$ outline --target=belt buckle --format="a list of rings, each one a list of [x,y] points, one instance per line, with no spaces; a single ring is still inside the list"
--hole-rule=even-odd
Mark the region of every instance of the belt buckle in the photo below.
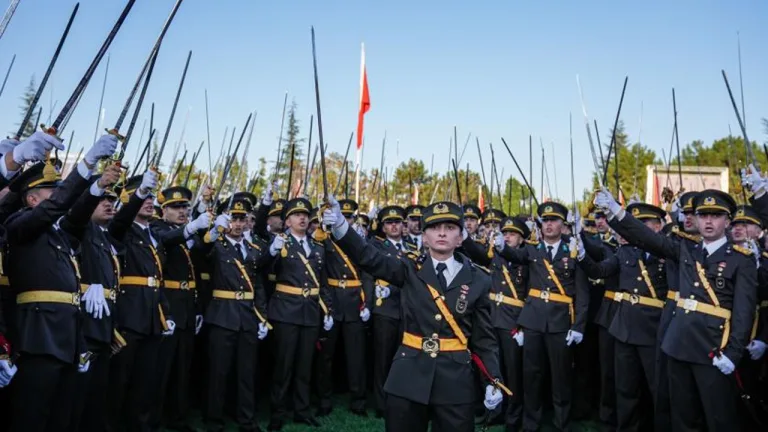
[[[622,292],[614,292],[613,301],[617,302],[621,302],[624,296],[624,293]]]
[[[157,281],[155,277],[148,277],[147,280],[147,286],[150,287],[156,287],[157,285]]]
[[[504,296],[501,292],[497,292],[495,296],[495,300],[497,304],[497,305],[503,302]]]
[[[343,289],[345,289],[347,285],[347,280],[343,279],[341,280],[339,280],[339,287]]]
[[[244,300],[245,296],[243,291],[235,291],[235,299],[238,300]]]
[[[183,290],[188,290],[189,288],[189,282],[187,281],[181,281],[180,284],[180,289]]]
[[[308,288],[303,288],[302,291],[302,296],[306,298],[308,298],[310,296],[311,290]]]
[[[633,305],[635,305],[639,303],[640,301],[640,297],[636,294],[631,294],[629,297],[629,302]]]
[[[548,302],[550,297],[550,292],[545,290],[542,290],[540,296],[540,298],[546,302]]]
[[[78,292],[74,293],[72,293],[72,304],[79,307],[80,305],[80,293]]]
[[[432,337],[422,337],[422,351],[428,354],[433,358],[437,357],[437,355],[440,351],[440,343],[439,339],[436,334],[433,334]]]
[[[680,297],[680,295],[679,291],[677,292],[675,292],[674,298],[676,302],[679,301]]]
[[[694,313],[697,309],[698,301],[697,301],[693,299],[685,299],[683,303],[683,308],[686,312],[687,313],[694,311]]]

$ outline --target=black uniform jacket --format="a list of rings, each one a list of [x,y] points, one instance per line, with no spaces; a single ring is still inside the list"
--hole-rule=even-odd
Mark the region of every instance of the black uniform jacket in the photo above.
[[[101,284],[105,290],[110,290],[110,295],[104,295],[111,314],[108,317],[105,313],[101,319],[96,319],[90,314],[84,314],[82,323],[84,336],[88,342],[108,345],[112,342],[114,325],[116,318],[116,298],[119,286],[120,266],[120,244],[114,241],[106,230],[90,220],[78,220],[71,217],[79,206],[85,206],[89,207],[89,216],[99,204],[100,197],[91,196],[90,191],[86,191],[80,198],[67,216],[61,220],[60,227],[77,238],[81,238],[80,245],[80,253],[81,289],[86,289],[89,284]]]
[[[149,281],[139,284],[121,282],[117,305],[117,326],[120,330],[125,329],[144,335],[160,335],[164,329],[163,319],[172,320],[170,309],[161,287],[163,271],[164,250],[160,235],[156,233],[151,234],[157,243],[155,247],[146,231],[133,221],[144,201],[134,193],[127,204],[120,209],[108,227],[109,233],[116,239],[122,242],[125,248],[122,277],[137,277]],[[150,287],[149,278],[152,282]]]
[[[382,298],[380,302],[374,298],[370,299],[374,306],[371,310],[373,314],[383,316],[391,319],[400,320],[401,316],[401,291],[402,287],[392,282],[387,276],[386,278],[375,278],[375,285],[384,286],[390,288],[390,295],[386,298]],[[407,249],[401,251],[396,248],[395,244],[383,237],[376,237],[370,239],[371,244],[383,253],[400,258],[405,258],[411,256],[419,255],[415,245],[405,242],[405,238],[401,239],[401,243]]]
[[[475,241],[469,240],[462,243],[464,250],[475,263],[487,267],[490,271],[492,284],[491,291],[493,297],[492,322],[494,327],[506,330],[517,330],[517,321],[522,310],[522,306],[512,305],[503,301],[513,299],[524,302],[528,291],[528,270],[525,264],[513,264],[503,258],[493,250],[490,257],[485,246]]]
[[[657,340],[657,328],[666,298],[667,282],[665,260],[651,255],[636,247],[629,245],[619,246],[615,254],[610,254],[604,261],[596,262],[587,254],[579,264],[591,278],[605,278],[618,275],[621,301],[614,301],[616,311],[608,328],[611,335],[621,342],[634,345],[651,346],[655,345]],[[646,304],[640,303],[641,296]],[[646,271],[643,275],[643,265]]]
[[[655,234],[641,222],[627,213],[620,222],[626,234],[626,239],[653,254],[677,262],[679,275],[679,298],[688,302],[688,309],[677,306],[662,342],[662,350],[668,355],[678,360],[702,364],[711,364],[711,353],[720,349],[725,333],[726,341],[722,351],[734,364],[738,364],[749,340],[756,306],[757,276],[755,257],[744,253],[742,248],[735,249],[730,240],[705,259],[702,244],[697,244],[690,248],[661,234]],[[713,303],[697,270],[696,263],[702,266],[705,277],[721,307],[731,311],[730,320],[691,310],[697,302],[709,305]]]
[[[465,255],[455,254],[455,258],[464,265],[443,293],[432,260],[423,254],[418,262],[395,254],[389,254],[366,242],[350,228],[338,242],[339,246],[363,269],[376,278],[389,280],[391,283],[402,287],[401,293],[403,329],[407,333],[428,338],[435,334],[440,338],[457,338],[456,334],[441,313],[427,285],[438,291],[462,332],[468,340],[468,351],[440,352],[434,357],[421,350],[402,345],[397,350],[384,388],[385,392],[423,404],[465,404],[476,401],[477,391],[470,352],[478,355],[492,377],[500,377],[498,358],[498,347],[491,322],[490,279],[485,271],[473,265]]]
[[[326,271],[328,282],[329,293],[332,299],[334,321],[343,322],[351,322],[360,321],[360,311],[368,306],[370,312],[374,309],[368,305],[373,305],[374,289],[374,282],[372,276],[358,268],[333,240],[329,237],[323,241],[326,259]],[[358,281],[353,284],[361,284],[356,287],[347,286],[345,281]]]
[[[613,301],[614,296],[610,293],[617,291],[619,285],[618,274],[611,274],[609,277],[603,278],[588,277],[590,302],[588,313],[588,318],[589,322],[593,322],[606,329],[610,327],[612,321],[617,309],[618,304]],[[581,237],[587,254],[595,261],[601,261],[614,254],[616,249],[615,239],[613,242],[606,240],[604,234],[590,234],[586,232],[582,232]]]
[[[284,249],[274,258],[273,265],[276,277],[276,290],[270,299],[268,311],[269,320],[303,326],[318,326],[323,316],[333,312],[333,302],[327,286],[325,247],[308,236],[304,238],[310,247],[309,256],[293,235],[287,234]],[[319,289],[319,296],[308,291],[308,295],[284,293],[279,291],[281,286],[306,290]]]
[[[165,257],[163,272],[163,282],[165,287],[168,282],[178,285],[182,288],[163,288],[163,293],[169,304],[171,314],[177,329],[194,329],[196,316],[203,313],[197,302],[197,277],[192,255],[187,245],[183,226],[172,225],[162,220],[156,220],[151,223],[152,230],[158,237],[158,241],[164,245]]]
[[[761,255],[760,266],[758,270],[758,313],[754,339],[755,339],[768,343],[768,252],[762,251]]]
[[[90,183],[74,171],[53,192],[50,198],[42,202],[34,208],[25,208],[6,219],[6,226],[10,250],[7,269],[12,290],[17,294],[33,291],[58,291],[72,294],[74,300],[80,297],[80,275],[76,255],[78,245],[73,243],[67,234],[54,226],[88,187]],[[64,362],[73,363],[78,360],[78,356],[86,350],[80,322],[82,314],[78,305],[48,302],[34,302],[16,305],[17,335],[15,347],[19,352],[40,355],[50,355]],[[71,217],[88,220],[89,214],[72,214]]]
[[[544,242],[533,244],[526,243],[523,247],[514,249],[507,246],[498,254],[512,263],[528,264],[529,280],[529,294],[525,301],[525,305],[518,319],[518,325],[535,331],[552,333],[566,332],[570,329],[584,334],[589,303],[588,281],[585,272],[577,266],[575,259],[570,257],[569,236],[562,236],[560,245],[553,260],[549,257]],[[540,296],[535,298],[530,293],[532,289],[547,291],[551,294],[560,294],[560,290],[547,269],[549,263],[566,296],[572,299],[571,307],[565,303],[551,300],[547,301]]]
[[[226,236],[221,236],[215,242],[202,245],[203,250],[207,253],[208,260],[212,263],[212,269],[211,289],[219,291],[253,293],[254,298],[250,300],[243,298],[237,299],[212,298],[205,312],[205,322],[233,331],[258,331],[258,324],[267,318],[267,310],[266,295],[259,273],[262,267],[270,262],[270,257],[268,252],[263,244],[255,244],[243,239],[246,255],[245,259]]]

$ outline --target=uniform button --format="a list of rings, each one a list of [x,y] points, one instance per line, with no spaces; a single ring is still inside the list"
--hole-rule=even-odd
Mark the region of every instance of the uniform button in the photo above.
[[[638,289],[634,289],[634,293],[638,293]]]
[[[405,353],[401,353],[401,356],[404,357],[405,357],[406,354]]]
[[[548,276],[547,279],[551,280],[552,279],[551,276]]]
[[[694,295],[690,295],[690,299],[694,299],[696,297]]]
[[[435,318],[437,321],[441,321],[442,320],[442,316],[441,314],[437,314],[436,313]]]
[[[432,336],[433,339],[437,339],[438,338],[438,334],[437,333],[433,333]]]
[[[699,282],[694,282],[694,286],[697,287],[699,286]]]
[[[445,296],[441,296],[441,298],[440,296],[441,300],[445,301]]]
[[[722,330],[724,327],[725,326],[721,325],[718,327]]]
[[[434,352],[430,354],[431,359],[432,358],[436,358],[437,357],[437,353],[434,353]]]
[[[638,281],[642,281],[642,277],[640,276],[638,276],[637,279]]]

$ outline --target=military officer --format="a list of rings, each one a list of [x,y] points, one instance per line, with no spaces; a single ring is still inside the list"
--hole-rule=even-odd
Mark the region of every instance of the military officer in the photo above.
[[[463,206],[464,210],[464,227],[467,231],[470,237],[474,239],[478,236],[477,235],[479,220],[481,214],[481,210],[476,206],[472,204],[466,204]]]
[[[655,395],[655,382],[657,330],[667,291],[667,277],[664,259],[653,256],[636,247],[629,245],[622,239],[616,253],[611,253],[602,261],[596,262],[586,253],[579,255],[579,263],[589,276],[596,279],[619,275],[619,282],[612,300],[616,306],[607,331],[614,340],[614,370],[621,371],[615,375],[616,414],[618,430],[640,431],[653,429],[652,417],[644,414],[642,401],[643,395]],[[646,203],[632,203],[626,210],[656,233],[661,231],[666,212],[660,208]]]
[[[523,354],[524,332],[517,322],[524,305],[528,288],[528,273],[527,266],[508,262],[498,254],[492,253],[490,257],[486,248],[476,242],[466,241],[464,250],[474,262],[487,267],[491,270],[492,287],[489,296],[493,303],[492,320],[499,346],[504,381],[513,393],[507,402],[507,406],[503,420],[507,430],[519,430],[522,423],[523,397]],[[531,235],[524,219],[513,217],[505,217],[501,223],[501,231],[506,245],[514,249],[524,247],[526,239]]]
[[[423,248],[421,218],[424,206],[416,204],[417,205],[411,205],[405,208],[406,217],[405,222],[407,228],[407,232],[404,236],[406,240],[415,246],[416,250],[420,250]]]
[[[756,305],[757,275],[755,257],[751,250],[734,244],[726,237],[725,230],[736,210],[736,203],[729,194],[716,190],[707,190],[697,193],[692,203],[702,241],[691,248],[653,232],[622,209],[605,189],[596,195],[596,204],[610,212],[624,229],[624,235],[632,243],[640,245],[651,253],[678,262],[679,278],[679,299],[672,319],[662,341],[662,349],[667,355],[673,430],[740,430],[737,406],[738,396],[730,376],[746,351]]]
[[[517,322],[524,330],[523,365],[525,399],[523,425],[524,430],[537,430],[540,426],[543,410],[544,363],[550,364],[555,427],[564,430],[570,429],[572,381],[572,346],[581,343],[585,329],[589,300],[586,274],[576,265],[576,238],[563,236],[560,229],[568,213],[567,207],[555,202],[543,202],[536,211],[541,219],[541,238],[538,244],[527,244],[522,248],[512,248],[506,245],[502,235],[495,235],[494,243],[500,255],[513,263],[528,265],[530,285],[526,302]]]
[[[213,298],[205,313],[205,321],[208,327],[209,359],[210,364],[207,409],[208,431],[224,431],[224,407],[230,372],[235,374],[237,386],[235,416],[241,431],[260,431],[255,418],[256,405],[255,400],[254,375],[258,357],[257,353],[258,341],[265,338],[271,325],[266,320],[266,296],[258,272],[270,259],[262,246],[247,241],[243,236],[247,216],[252,210],[250,200],[239,198],[225,201],[219,207],[219,214],[213,228],[205,238],[207,255],[213,263]],[[223,213],[226,207],[228,214]]]
[[[392,284],[402,286],[402,305],[404,329],[402,343],[395,356],[385,387],[387,395],[386,431],[426,431],[431,421],[433,430],[474,431],[474,403],[476,392],[476,382],[472,368],[470,352],[483,364],[486,378],[490,381],[486,388],[484,403],[489,410],[501,404],[503,387],[498,362],[498,348],[491,322],[490,280],[486,272],[473,265],[466,256],[453,253],[462,241],[463,209],[454,203],[440,202],[428,206],[422,213],[424,242],[429,245],[429,254],[418,262],[384,252],[366,242],[352,230],[341,214],[339,204],[330,196],[330,209],[324,212],[324,221],[333,225],[333,235],[342,249],[365,270],[378,278],[388,278]]]
[[[158,352],[162,336],[172,336],[175,326],[162,286],[164,247],[158,233],[152,231],[150,225],[154,212],[154,198],[152,192],[157,186],[158,172],[149,170],[142,175],[132,177],[127,180],[120,197],[123,204],[108,227],[110,235],[125,246],[125,252],[118,296],[116,326],[127,345],[110,360],[110,393],[108,403],[110,430],[117,431],[128,429],[147,430],[149,426],[151,408],[155,400]]]
[[[261,204],[256,212],[252,236],[255,234],[257,236],[269,246],[276,235],[283,233],[283,221],[282,217],[285,200],[281,199],[273,199],[273,184],[268,183],[264,189],[261,199]],[[273,268],[268,268],[262,275],[263,280],[268,300],[272,296],[275,290],[276,276]]]
[[[501,221],[506,215],[503,211],[489,207],[482,213],[481,222],[485,229],[486,233],[491,232],[498,232]]]
[[[310,383],[315,345],[318,338],[321,323],[326,332],[334,326],[332,302],[328,289],[325,265],[326,260],[324,246],[306,235],[312,204],[304,198],[296,198],[287,202],[282,210],[288,234],[275,236],[269,248],[269,253],[274,259],[273,267],[276,277],[275,292],[269,302],[268,319],[274,327],[275,351],[275,364],[271,394],[272,412],[268,430],[281,430],[284,425],[288,407],[289,389],[293,390],[294,421],[316,427],[320,425],[310,410]]]
[[[320,402],[316,416],[321,417],[331,414],[332,406],[331,397],[333,393],[333,361],[339,337],[343,335],[347,377],[350,394],[350,411],[355,415],[366,417],[365,405],[366,401],[366,367],[365,354],[366,344],[364,323],[370,319],[369,299],[374,296],[373,279],[353,264],[348,256],[329,238],[322,240],[325,250],[325,269],[327,276],[327,281],[333,305],[333,327],[322,336],[316,372]],[[358,209],[358,205],[353,199],[340,200],[341,212],[350,224],[355,223],[355,213]]]

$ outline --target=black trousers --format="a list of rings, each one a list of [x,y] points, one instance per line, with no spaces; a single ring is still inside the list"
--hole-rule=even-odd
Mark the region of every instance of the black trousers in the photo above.
[[[655,346],[641,346],[628,344],[615,340],[615,370],[621,371],[615,375],[616,395],[617,431],[642,431],[653,430],[653,412],[644,408],[644,398],[655,393]]]
[[[119,353],[112,357],[110,365],[108,408],[108,430],[112,432],[125,431],[151,431],[149,419],[156,389],[155,383],[158,354],[162,336],[158,335],[143,335],[128,331],[123,331],[123,336],[127,344]]]
[[[654,413],[655,431],[660,432],[668,432],[672,431],[671,411],[668,370],[668,356],[661,350],[660,346],[661,342],[659,340],[655,349],[656,355],[655,382],[655,392],[653,396],[654,402]]]
[[[711,364],[697,364],[680,361],[668,356],[668,370],[671,408],[672,429],[677,432],[698,431],[718,432],[723,431],[741,431],[740,420],[737,409],[737,401],[739,397],[733,375],[724,375],[721,371]]]
[[[554,411],[553,423],[556,428],[563,431],[570,430],[570,416],[572,393],[573,365],[572,360],[572,349],[565,344],[566,333],[544,333],[526,329],[523,350],[523,381],[525,396],[523,430],[536,430],[540,428],[543,412],[543,401],[545,393],[544,385],[545,381],[544,373],[546,363],[550,365],[552,392],[552,400]]]
[[[18,371],[12,382],[13,390],[12,398],[13,420],[11,431],[18,432],[58,432],[67,430],[72,420],[72,411],[74,407],[77,367],[74,363],[66,363],[52,356],[22,353],[18,362]]]
[[[228,379],[234,365],[237,385],[235,418],[241,430],[250,430],[255,428],[255,401],[254,372],[257,367],[257,355],[258,339],[256,331],[234,331],[210,324],[208,328],[209,350],[208,354],[210,370],[209,375],[207,409],[207,421],[211,429],[221,428],[223,431],[224,423],[224,408]]]
[[[194,328],[180,329],[176,328],[173,335],[163,337],[159,348],[156,386],[154,395],[155,399],[150,416],[150,423],[153,428],[159,427],[162,422],[174,427],[179,427],[184,424],[189,409],[190,381],[191,364],[194,350]]]
[[[513,338],[510,330],[495,328],[498,342],[501,361],[501,368],[505,385],[513,392],[513,396],[503,398],[506,405],[505,414],[505,422],[507,429],[518,430],[522,422],[523,398],[523,347],[520,347]]]
[[[361,410],[365,408],[366,398],[366,387],[365,354],[366,344],[364,323],[360,321],[351,322],[336,322],[329,332],[322,331],[325,335],[325,340],[321,343],[319,355],[316,364],[316,377],[321,408],[332,408],[331,398],[333,393],[333,360],[336,350],[337,342],[340,335],[344,338],[344,346],[346,362],[346,371],[350,396],[350,408],[354,410]]]
[[[427,432],[430,421],[433,432],[474,432],[474,404],[444,405],[426,405],[418,403],[399,397],[387,393],[385,425],[386,432]]]
[[[283,420],[287,412],[287,398],[289,390],[293,388],[293,408],[296,417],[307,418],[312,417],[310,409],[310,384],[314,352],[319,333],[319,326],[301,326],[278,322],[272,322],[274,329],[273,334],[275,345],[275,363],[271,393],[272,415],[273,420]]]
[[[88,371],[84,373],[77,373],[75,382],[76,388],[73,413],[73,419],[70,425],[69,432],[102,432],[106,426],[106,402],[108,393],[109,375],[109,370],[111,351],[110,344],[99,343],[87,339],[88,350],[93,353]]]
[[[386,401],[386,396],[383,389],[385,383],[395,354],[402,340],[402,333],[400,327],[400,321],[380,315],[373,315],[373,389],[375,404],[378,411],[385,411],[387,406]]]
[[[589,418],[592,414],[593,409],[599,405],[599,346],[598,325],[589,321],[586,325],[586,329],[583,341],[574,348],[573,352],[575,369],[579,371],[574,377],[573,389],[574,395],[579,395],[573,399],[572,416],[573,420],[585,419]]]
[[[604,423],[611,426],[615,426],[617,422],[616,413],[616,400],[615,367],[614,361],[615,351],[615,339],[604,327],[598,326],[599,349],[600,363],[600,403],[599,412],[600,420]]]

